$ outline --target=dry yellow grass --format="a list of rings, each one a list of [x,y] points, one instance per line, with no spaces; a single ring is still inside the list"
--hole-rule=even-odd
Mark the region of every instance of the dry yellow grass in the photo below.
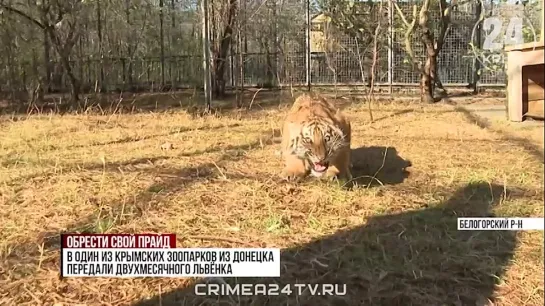
[[[356,175],[377,176],[372,185],[366,176],[351,191],[332,184],[309,181],[298,184],[283,183],[276,178],[283,164],[277,154],[280,124],[287,105],[261,105],[257,99],[251,112],[223,112],[220,116],[197,117],[183,110],[149,113],[105,115],[37,115],[13,122],[3,116],[0,134],[0,305],[159,305],[380,305],[485,305],[491,301],[496,305],[544,305],[543,232],[482,232],[456,231],[456,216],[498,216],[543,217],[543,127],[512,130],[498,122],[483,129],[471,121],[470,115],[448,105],[424,106],[395,103],[375,104],[374,123],[368,123],[367,105],[348,105],[345,110],[353,123],[353,147],[356,151]],[[179,247],[242,247],[250,245],[283,248],[281,279],[225,279],[229,282],[326,283],[346,283],[348,292],[344,297],[283,295],[268,297],[197,297],[193,295],[192,279],[59,279],[58,235],[60,231],[177,233]],[[165,141],[173,144],[173,150],[160,150]]]

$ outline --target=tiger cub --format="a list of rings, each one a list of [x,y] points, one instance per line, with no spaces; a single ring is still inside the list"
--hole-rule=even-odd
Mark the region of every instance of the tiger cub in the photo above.
[[[349,120],[331,103],[322,97],[305,94],[296,99],[288,113],[283,125],[281,149],[285,165],[281,175],[285,180],[298,180],[309,175],[320,178],[337,179],[344,181],[352,181],[351,166],[351,125]]]

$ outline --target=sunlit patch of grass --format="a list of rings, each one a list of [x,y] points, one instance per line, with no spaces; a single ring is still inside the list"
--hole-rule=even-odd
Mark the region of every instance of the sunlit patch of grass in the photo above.
[[[332,305],[359,305],[362,300],[372,305],[398,305],[400,300],[412,305],[441,304],[435,297],[449,295],[448,302],[464,304],[443,291],[445,282],[462,286],[454,293],[466,298],[474,293],[472,282],[492,273],[493,260],[475,250],[483,245],[500,253],[505,244],[501,239],[481,240],[483,233],[461,233],[453,229],[452,216],[440,210],[446,203],[454,202],[469,206],[484,202],[495,202],[492,213],[500,216],[527,217],[543,216],[543,163],[529,151],[503,138],[502,133],[480,128],[449,106],[437,105],[426,107],[394,102],[383,105],[373,113],[377,122],[369,123],[366,107],[348,105],[345,111],[353,122],[353,149],[361,148],[361,167],[357,175],[364,176],[354,188],[346,188],[335,182],[321,182],[310,178],[300,183],[288,183],[278,179],[283,163],[276,153],[280,137],[278,133],[286,107],[266,106],[261,110],[223,112],[217,116],[199,117],[182,110],[150,114],[37,116],[7,124],[0,131],[0,288],[1,305],[70,303],[128,305],[142,298],[189,286],[191,279],[172,280],[168,279],[125,280],[115,279],[58,280],[58,251],[52,241],[61,231],[178,233],[179,247],[229,247],[264,246],[285,248],[295,258],[300,245],[307,245],[311,256],[302,263],[285,263],[291,269],[283,272],[283,281],[323,282],[343,280],[359,293],[330,301]],[[495,305],[543,305],[543,232],[524,232],[519,235],[512,263],[499,278],[503,283],[497,288]],[[471,185],[500,186],[520,193],[499,198],[484,187],[473,195],[451,199],[459,190]],[[270,297],[273,305],[302,305],[311,297],[284,296]],[[516,130],[511,133],[535,142],[540,131]],[[160,145],[166,142],[173,143],[173,150],[161,150]],[[400,169],[405,160],[412,162],[406,173]],[[312,245],[312,241],[327,241],[325,245]],[[220,297],[227,304],[235,303],[227,297]]]

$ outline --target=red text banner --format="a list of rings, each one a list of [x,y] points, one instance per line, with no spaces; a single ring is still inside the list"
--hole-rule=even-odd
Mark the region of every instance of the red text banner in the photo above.
[[[79,249],[84,248],[117,248],[124,249],[143,248],[147,249],[154,248],[176,248],[176,234],[63,234],[61,237],[62,248],[75,248]]]

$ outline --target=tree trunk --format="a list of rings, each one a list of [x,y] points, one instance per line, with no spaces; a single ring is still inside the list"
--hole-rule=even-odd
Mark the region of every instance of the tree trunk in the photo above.
[[[429,15],[431,0],[424,0],[419,14],[418,23],[421,30],[421,39],[424,45],[426,52],[426,60],[424,65],[420,69],[421,74],[420,89],[421,103],[433,103],[434,101],[433,93],[434,93],[435,78],[437,66],[437,54],[434,43],[434,34],[430,28],[429,23]],[[413,12],[416,19],[416,7]]]
[[[106,87],[104,83],[105,75],[104,71],[103,52],[103,45],[102,38],[103,40],[102,25],[101,6],[101,2],[102,1],[98,0],[96,10],[97,24],[98,44],[99,50],[100,64],[99,87],[101,91],[102,92],[106,91]]]
[[[426,103],[434,103],[433,90],[434,78],[436,66],[436,59],[435,55],[430,55],[428,54],[423,70],[421,74],[420,89],[420,94],[421,102]]]
[[[164,91],[165,87],[165,62],[164,41],[164,28],[163,26],[164,22],[164,18],[163,9],[164,5],[163,0],[160,0],[159,3],[160,9],[159,14],[160,28],[159,26],[160,36],[160,49],[161,79],[161,91]]]
[[[77,103],[79,100],[80,89],[80,85],[79,81],[74,74],[69,60],[69,55],[63,52],[58,52],[60,57],[61,63],[65,71],[65,72],[69,79],[71,87],[70,95],[70,99],[71,103]]]
[[[434,87],[436,79],[437,61],[437,53],[434,46],[434,41],[433,34],[427,25],[427,22],[423,24],[422,21],[420,24],[422,28],[422,35],[421,37],[425,47],[426,51],[426,59],[425,64],[421,72],[420,93],[421,91],[421,102],[426,103],[434,103]]]
[[[127,81],[128,87],[130,91],[136,91],[136,87],[134,83],[133,76],[133,56],[135,53],[135,49],[136,47],[134,41],[134,37],[138,34],[134,31],[135,27],[132,22],[131,17],[131,5],[130,7],[131,1],[127,0],[125,2],[125,21],[130,29],[132,30],[127,32],[128,36],[127,39],[127,61],[128,59],[127,68]]]
[[[63,56],[62,59],[63,65],[66,73],[70,81],[71,89],[70,96],[72,104],[73,103],[75,103],[79,101],[80,88],[80,84],[78,79],[75,76],[73,72],[70,64],[68,58]]]
[[[44,90],[48,93],[52,92],[51,91],[51,80],[52,68],[50,56],[50,47],[49,38],[46,30],[43,30],[44,40],[44,59],[45,73],[46,87]]]
[[[55,43],[55,47],[60,58],[61,64],[65,72],[69,79],[71,87],[70,97],[71,103],[75,103],[79,102],[80,87],[80,83],[76,76],[75,76],[70,63],[70,53],[74,43],[67,43],[63,46],[58,38],[55,33],[51,29],[53,28],[48,28],[50,37]]]
[[[236,10],[236,0],[229,0],[229,8],[228,12],[227,21],[220,43],[219,49],[215,52],[214,56],[213,75],[213,93],[214,97],[223,97],[225,93],[225,83],[224,79],[225,71],[225,66],[228,52],[231,44],[233,31],[233,26],[235,18]]]

